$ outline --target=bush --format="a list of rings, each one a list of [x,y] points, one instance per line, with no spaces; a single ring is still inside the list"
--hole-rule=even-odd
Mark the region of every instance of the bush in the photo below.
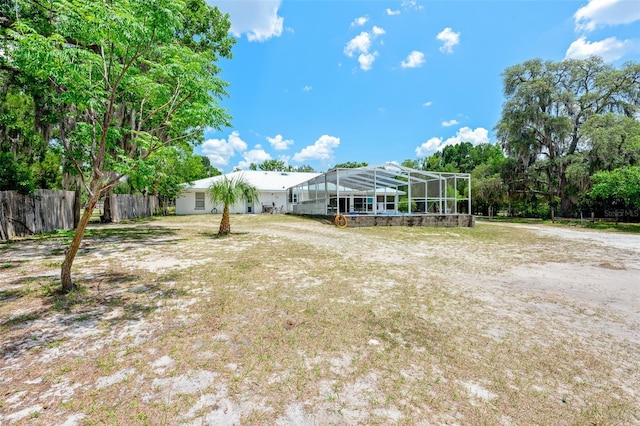
[[[404,199],[406,200],[400,200],[398,203],[397,207],[399,212],[404,212],[404,213],[408,212],[408,200]],[[411,211],[414,212],[417,210],[417,206],[415,201],[411,200]]]

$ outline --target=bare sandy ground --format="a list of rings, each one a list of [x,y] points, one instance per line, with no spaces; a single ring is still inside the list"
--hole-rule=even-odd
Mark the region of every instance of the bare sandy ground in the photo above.
[[[373,274],[384,269],[392,279],[353,283],[362,301],[378,313],[394,308],[384,303],[407,283],[419,290],[435,281],[459,300],[468,300],[468,307],[444,306],[441,311],[476,329],[497,346],[525,334],[533,345],[546,346],[544,339],[579,342],[576,358],[605,357],[613,368],[602,375],[608,381],[597,386],[617,386],[620,401],[630,401],[640,413],[640,261],[640,236],[636,235],[547,226],[481,223],[477,227],[512,228],[513,241],[507,243],[481,239],[476,245],[464,230],[450,229],[424,233],[418,241],[408,228],[406,242],[402,231],[387,239],[384,230],[342,230],[314,221],[260,219],[259,226],[249,218],[235,218],[234,232],[252,237],[221,244],[216,250],[231,258],[249,249],[254,234],[261,244],[300,243],[335,254],[335,258],[358,261]],[[72,401],[81,391],[98,393],[134,381],[143,394],[140,404],[170,403],[180,393],[194,396],[188,411],[160,422],[149,419],[151,424],[239,424],[249,413],[273,410],[246,391],[233,399],[227,395],[233,383],[222,372],[195,369],[184,373],[173,372],[180,354],[165,354],[161,344],[155,344],[165,327],[150,317],[129,318],[122,308],[104,303],[91,313],[68,313],[52,310],[52,306],[38,306],[38,296],[20,305],[18,294],[26,294],[44,283],[56,283],[61,243],[55,240],[17,242],[0,249],[0,265],[13,265],[0,270],[0,322],[2,329],[3,357],[0,361],[0,424],[83,424],[92,413],[74,408]],[[156,283],[137,283],[131,288],[121,287],[129,271],[144,271],[161,276],[213,261],[209,246],[193,246],[180,232],[215,233],[218,223],[172,218],[153,222],[149,232],[164,231],[150,240],[87,240],[80,263],[83,278],[98,281],[97,297],[114,284],[113,292],[145,294],[156,289]],[[443,413],[425,411],[410,418],[406,406],[370,407],[371,394],[383,377],[377,370],[355,378],[353,354],[346,347],[344,353],[326,360],[332,373],[350,380],[339,412],[331,396],[332,382],[322,380],[317,399],[291,400],[275,423],[281,425],[332,424],[471,424],[459,416],[460,408]],[[144,375],[134,368],[116,365],[111,373],[83,383],[67,360],[96,357],[103,363],[110,345],[121,345],[118,358],[131,348],[143,347],[148,361]],[[300,273],[305,268],[290,259],[274,266],[259,258],[270,280],[258,283],[252,292],[259,294],[270,284],[283,286],[282,292],[311,291],[322,286],[321,280]],[[509,395],[486,379],[447,378],[455,382],[472,407],[487,406],[497,424],[523,424],[501,413],[497,404]],[[194,278],[182,299],[166,299],[161,308],[175,310],[177,321],[189,326],[196,320],[191,308],[210,293]],[[409,381],[434,374],[446,382],[445,367],[409,365],[401,372]],[[540,383],[529,385],[544,395],[569,394],[572,385],[542,377]],[[104,264],[118,265],[122,280],[105,279]],[[201,350],[195,335],[196,360],[216,357],[210,350]],[[378,337],[363,342],[370,350],[385,350]],[[238,345],[226,333],[213,336],[222,345]],[[625,417],[619,424],[639,424],[640,414]],[[225,367],[233,373],[242,369],[241,365],[231,359]],[[589,408],[591,390],[578,402]],[[131,224],[122,228],[143,229],[148,225]],[[537,423],[534,411],[524,422]],[[47,379],[55,371],[56,380]]]
[[[589,231],[578,228],[566,228],[547,226],[483,223],[478,226],[505,226],[530,230],[543,237],[576,242],[573,253],[549,250],[547,263],[525,263],[511,268],[507,271],[483,282],[489,285],[494,285],[543,297],[557,296],[574,306],[581,306],[585,309],[601,310],[623,319],[630,327],[612,327],[605,331],[640,343],[640,235]]]

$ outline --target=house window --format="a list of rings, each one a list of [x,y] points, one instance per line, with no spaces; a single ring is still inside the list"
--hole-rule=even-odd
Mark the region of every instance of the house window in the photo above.
[[[298,203],[298,195],[297,193],[289,192],[289,202],[292,203]]]
[[[383,196],[385,195],[381,195],[377,196],[377,201],[380,205],[380,203],[384,203],[386,211],[387,210],[394,210],[395,208],[395,196],[391,195]]]
[[[195,210],[204,210],[205,208],[205,193],[203,192],[196,192],[195,195]]]

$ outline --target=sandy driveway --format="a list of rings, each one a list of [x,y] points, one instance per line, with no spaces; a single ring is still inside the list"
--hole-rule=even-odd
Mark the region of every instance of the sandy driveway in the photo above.
[[[640,342],[640,235],[634,234],[589,231],[573,228],[511,224],[480,223],[479,226],[508,226],[513,228],[530,230],[541,236],[576,242],[575,250],[572,254],[552,251],[548,254],[549,261],[543,264],[525,264],[512,268],[508,272],[496,277],[495,284],[540,295],[557,295],[576,305],[584,304],[585,309],[600,309],[619,316],[634,325],[630,330],[622,330],[614,326],[608,331]]]

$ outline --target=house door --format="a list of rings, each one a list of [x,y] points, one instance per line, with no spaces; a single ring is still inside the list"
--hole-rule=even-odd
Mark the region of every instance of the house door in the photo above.
[[[247,202],[245,212],[248,214],[252,214],[253,212],[253,203],[251,202]]]

